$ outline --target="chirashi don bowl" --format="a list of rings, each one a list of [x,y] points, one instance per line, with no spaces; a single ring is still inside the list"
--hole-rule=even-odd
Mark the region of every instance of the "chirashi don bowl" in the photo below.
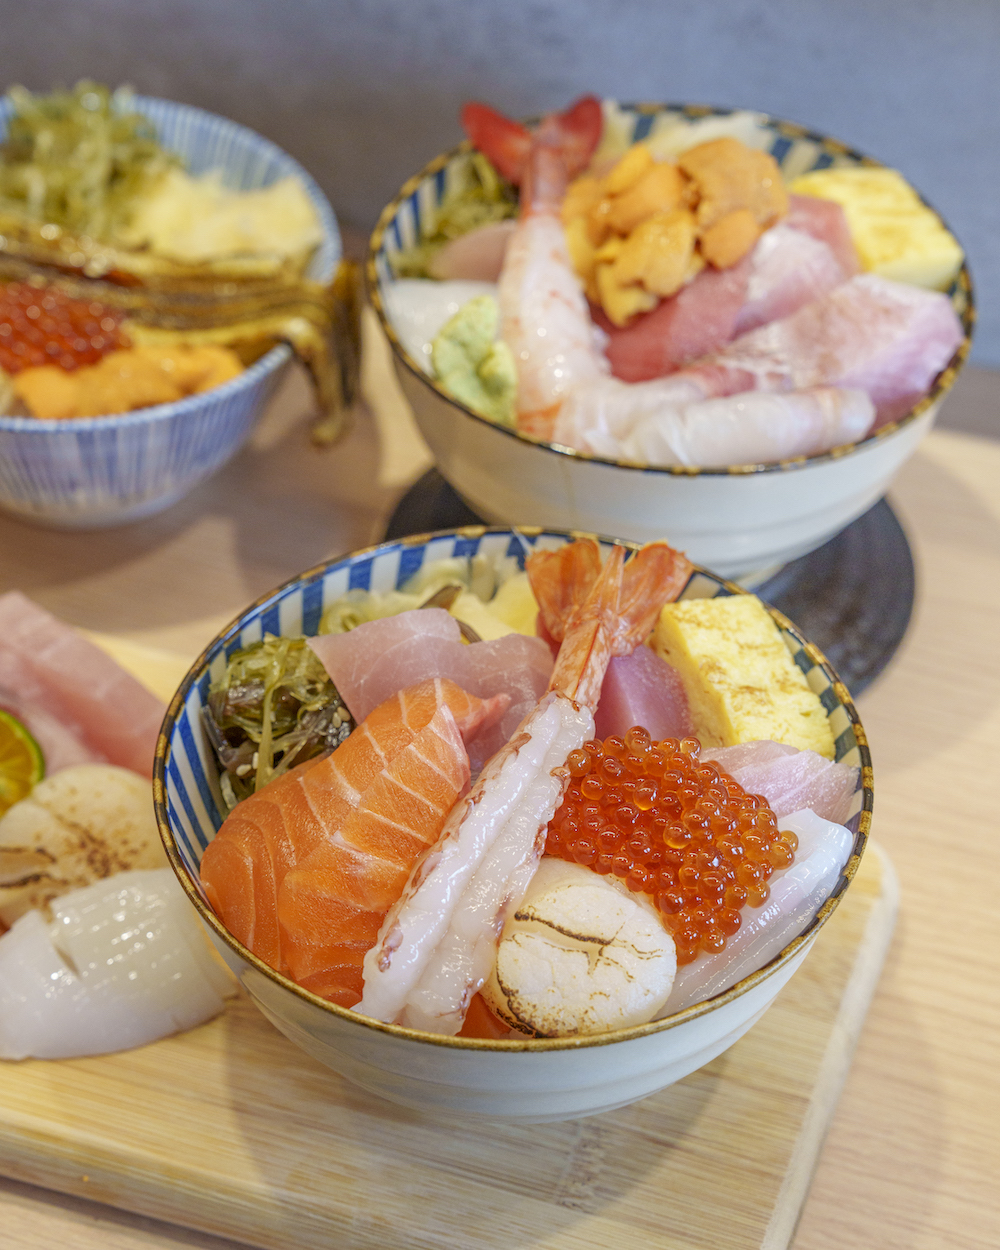
[[[664,536],[693,560],[730,577],[764,572],[815,549],[875,504],[928,430],[968,353],[975,316],[971,279],[965,264],[948,293],[964,330],[964,342],[923,399],[901,418],[884,425],[863,440],[816,455],[765,464],[736,465],[725,468],[653,467],[606,459],[533,439],[486,419],[452,398],[404,347],[388,316],[385,294],[394,280],[393,258],[420,240],[422,223],[429,220],[470,157],[467,141],[434,159],[407,181],[382,213],[371,239],[366,271],[368,294],[390,343],[398,379],[442,475],[480,518],[491,523],[523,523],[615,534],[643,543]],[[765,114],[738,112],[754,124],[739,127],[741,141],[770,151],[787,178],[833,166],[879,165],[877,161],[828,137]],[[621,107],[631,142],[643,139],[663,115],[697,121],[730,118],[738,111],[689,105],[647,104]],[[717,136],[707,131],[691,143]]]
[[[0,507],[29,520],[61,528],[91,528],[120,524],[159,512],[174,503],[230,460],[244,444],[291,361],[291,348],[278,343],[230,382],[184,399],[118,415],[54,420],[0,415]],[[162,146],[180,155],[192,174],[220,169],[224,185],[242,190],[261,188],[291,174],[300,178],[316,211],[323,237],[309,263],[308,276],[323,283],[332,279],[341,255],[340,235],[332,208],[316,183],[300,165],[269,140],[242,126],[193,106],[137,95],[132,106],[155,124]],[[0,100],[0,139],[5,134],[11,114],[10,99]]]
[[[157,819],[170,862],[219,951],[257,1006],[282,1033],[313,1057],[363,1088],[397,1103],[427,1111],[516,1122],[537,1122],[580,1117],[628,1104],[678,1080],[726,1050],[758,1020],[801,963],[856,872],[869,835],[873,797],[871,763],[863,729],[847,691],[822,655],[780,613],[772,613],[794,658],[825,707],[834,734],[837,759],[861,767],[848,825],[855,838],[851,855],[830,896],[804,931],[768,964],[718,996],[658,1021],[591,1037],[492,1041],[442,1036],[379,1023],[317,997],[266,965],[230,934],[208,904],[199,880],[200,858],[222,822],[224,811],[212,751],[202,729],[201,713],[211,681],[224,671],[228,655],[264,635],[315,634],[325,607],[353,587],[385,592],[403,585],[428,561],[481,554],[492,560],[522,562],[532,550],[558,548],[576,535],[543,530],[475,527],[382,544],[314,568],[259,599],[209,644],[190,670],[170,704],[157,745],[153,786]],[[739,587],[696,568],[681,598],[742,594]]]

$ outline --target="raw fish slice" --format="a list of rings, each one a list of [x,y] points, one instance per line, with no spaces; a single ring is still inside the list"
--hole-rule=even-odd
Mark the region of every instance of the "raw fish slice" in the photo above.
[[[621,446],[625,459],[658,466],[679,465],[709,467],[772,462],[817,454],[864,438],[875,421],[875,408],[867,394],[861,389],[818,388],[784,393],[750,392],[694,403],[678,411],[664,410],[639,422]]]
[[[91,755],[89,759],[72,762],[108,762],[129,768],[147,777],[151,775],[154,746],[166,707],[104,652],[15,590],[0,596],[0,654],[14,658],[4,663],[0,682],[24,708],[37,708],[62,723]]]
[[[285,876],[279,892],[278,909],[282,933],[282,952],[294,979],[341,1004],[349,1007],[360,997],[363,954],[374,941],[387,910],[399,898],[416,857],[436,841],[452,807],[467,787],[470,778],[468,758],[455,722],[447,707],[442,707],[409,745],[376,778],[338,830],[331,830],[309,857]]]
[[[511,219],[486,224],[448,242],[433,257],[428,266],[430,277],[439,280],[462,280],[494,283],[498,282],[507,246],[517,223]]]
[[[811,196],[789,195],[789,212],[782,224],[786,226],[811,235],[829,246],[846,278],[852,277],[861,271],[861,264],[854,244],[843,207],[835,202]]]
[[[463,644],[457,621],[442,609],[421,609],[366,623],[345,634],[319,636],[309,641],[357,722],[361,722],[374,707],[401,687],[408,687],[433,677],[446,677],[482,699],[506,694],[511,702],[499,720],[484,727],[482,734],[468,741],[475,772],[506,741],[544,692],[552,670],[552,657],[542,640],[514,633],[485,643]]]
[[[786,317],[858,272],[858,263],[840,206],[827,202],[817,210],[807,207],[764,233],[749,256],[724,271],[708,266],[680,291],[622,329],[614,326],[599,309],[592,309],[593,318],[609,337],[606,353],[614,376],[631,383],[661,377],[723,348],[741,334],[773,320]]]
[[[702,752],[702,759],[714,761],[723,768],[749,793],[765,797],[780,820],[787,813],[809,808],[824,820],[842,823],[847,819],[852,798],[857,788],[858,768],[836,763],[812,751],[784,748],[778,753],[779,743],[755,742],[732,747],[714,749]]]
[[[443,705],[448,707],[462,735],[472,736],[507,709],[506,696],[485,701],[467,693],[449,680],[436,679],[399,692],[375,708],[332,755],[301,764],[239,804],[227,818],[202,857],[200,874],[209,901],[230,932],[273,968],[284,970],[278,923],[278,891],[287,872],[343,824],[384,768],[419,735]]]
[[[675,295],[662,301],[651,311],[641,315],[624,328],[614,326],[599,307],[592,306],[591,312],[595,322],[608,336],[606,355],[614,376],[628,382],[638,382],[661,377],[724,347],[735,337],[737,318],[746,300],[752,262],[749,257],[723,271],[708,266]]]
[[[902,414],[920,398],[960,345],[964,332],[946,295],[865,273],[844,283],[791,316],[743,335],[711,361],[690,371],[717,395],[745,390],[791,390],[827,386],[863,389],[871,396],[882,422]]]
[[[48,773],[81,764],[106,762],[102,754],[87,746],[79,734],[46,708],[47,694],[41,683],[33,680],[17,655],[0,649],[0,707],[16,716],[29,729],[41,748]]]
[[[588,453],[613,459],[624,458],[624,442],[644,419],[682,412],[686,407],[718,394],[732,394],[733,372],[715,367],[700,366],[675,372],[669,376],[642,382],[625,383],[616,378],[606,378],[578,390],[562,406],[553,427],[552,441]],[[750,389],[753,377],[745,373],[743,389]]]
[[[849,830],[806,809],[783,817],[782,826],[798,835],[799,847],[792,867],[774,874],[769,881],[770,896],[762,908],[741,910],[742,925],[719,955],[703,956],[680,968],[660,1019],[718,994],[773,960],[795,936],[801,933],[833,889],[850,855],[854,839]]]
[[[155,871],[123,873],[62,897],[54,906],[57,922],[49,928],[38,911],[27,912],[0,940],[0,1058],[63,1058],[126,1049],[205,1021],[223,1009],[223,995],[232,991],[232,980],[218,964],[170,868]]]
[[[769,740],[756,740],[722,748],[714,748],[701,750],[700,759],[716,762],[734,777],[734,771],[754,764],[759,765],[798,753],[799,748]]]
[[[655,428],[656,420],[676,424],[684,410],[703,400],[754,391],[777,392],[829,388],[866,390],[877,408],[879,424],[908,409],[923,394],[960,345],[964,333],[949,300],[943,295],[868,274],[853,278],[784,319],[746,333],[716,355],[664,378],[627,385],[613,378],[579,389],[562,407],[554,429],[554,441],[608,458],[621,458],[630,435],[640,427]],[[758,463],[769,458],[761,453],[712,463]],[[773,458],[806,453],[788,450]],[[678,458],[679,463],[702,463]]]
[[[752,253],[751,268],[745,301],[736,319],[733,338],[760,326],[789,316],[805,305],[823,296],[848,278],[855,270],[844,270],[832,250],[825,242],[782,222],[763,234]]]
[[[613,735],[622,736],[631,728],[638,725],[646,728],[655,740],[686,737],[693,732],[683,682],[676,670],[645,645],[639,645],[631,655],[612,657],[605,676],[595,716],[595,736],[601,740]]]

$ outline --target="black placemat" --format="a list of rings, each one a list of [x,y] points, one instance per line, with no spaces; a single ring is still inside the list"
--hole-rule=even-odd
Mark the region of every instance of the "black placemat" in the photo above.
[[[915,586],[914,566],[909,543],[889,503],[883,498],[861,517],[818,549],[788,564],[755,589],[755,593],[789,617],[803,633],[823,651],[855,698],[867,687],[889,662],[904,637],[912,610]],[[462,500],[434,468],[430,470],[404,496],[391,516],[385,535],[387,541],[412,534],[484,523]]]

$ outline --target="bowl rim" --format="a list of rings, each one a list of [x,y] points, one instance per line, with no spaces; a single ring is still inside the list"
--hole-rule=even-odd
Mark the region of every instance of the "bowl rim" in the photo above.
[[[644,544],[581,531],[538,526],[499,526],[475,525],[428,532],[372,545],[323,561],[257,598],[212,639],[194,661],[168,705],[156,742],[152,785],[155,816],[167,858],[184,891],[208,929],[246,963],[271,982],[318,1009],[346,1022],[394,1037],[455,1049],[496,1051],[508,1054],[582,1049],[633,1040],[669,1030],[728,1005],[779,971],[805,947],[831,916],[854,877],[869,840],[874,795],[872,763],[867,738],[850,693],[819,648],[809,642],[781,611],[763,603],[778,627],[791,633],[814,664],[823,670],[848,717],[861,758],[862,807],[851,853],[832,891],[805,929],[770,961],[723,992],[656,1021],[599,1034],[562,1038],[484,1039],[441,1035],[378,1021],[332,1003],[307,990],[264,962],[235,938],[197,891],[178,850],[167,812],[166,773],[175,723],[195,683],[201,678],[212,658],[249,623],[295,588],[316,581],[335,568],[357,562],[386,549],[425,545],[434,538],[461,537],[477,538],[485,534],[524,535],[528,537],[552,536],[569,540],[586,536],[606,545],[616,543],[633,552]],[[733,594],[752,593],[696,564],[692,575],[704,575]]]
[[[21,433],[94,432],[175,419],[203,407],[207,396],[214,398],[221,394],[227,399],[244,389],[252,387],[290,360],[293,352],[287,343],[279,341],[237,376],[222,384],[168,403],[153,405],[117,414],[60,419],[0,415],[0,432]],[[155,96],[132,94],[131,101],[136,111],[142,113],[149,107],[191,115],[222,124],[252,143],[257,150],[285,161],[301,181],[314,206],[325,241],[332,243],[334,255],[328,268],[316,281],[326,283],[333,279],[343,248],[338,221],[328,198],[310,173],[290,154],[273,141],[244,124],[196,105]],[[0,97],[0,125],[8,121],[12,111],[11,97],[5,91]]]
[[[745,476],[792,471],[842,459],[854,452],[872,447],[902,430],[942,400],[953,385],[968,356],[977,317],[973,282],[965,258],[954,283],[964,292],[966,307],[962,320],[963,339],[953,355],[934,380],[931,389],[908,412],[874,430],[863,439],[808,456],[798,456],[772,462],[712,467],[672,465],[658,466],[594,455],[528,435],[485,418],[451,395],[412,358],[401,343],[387,315],[381,298],[376,262],[387,229],[401,207],[427,179],[442,170],[456,157],[473,150],[468,138],[432,159],[418,172],[407,179],[381,213],[370,237],[364,269],[366,292],[397,362],[442,399],[474,420],[515,441],[583,463],[679,478]],[[868,168],[886,168],[884,163],[830,136],[764,112],[733,107],[661,102],[632,104],[614,101],[620,108],[647,115],[674,112],[695,120],[708,116],[726,117],[738,113],[751,113],[764,125],[773,127],[780,137],[813,141],[830,156],[847,156]],[[944,217],[914,188],[922,203],[950,230]]]

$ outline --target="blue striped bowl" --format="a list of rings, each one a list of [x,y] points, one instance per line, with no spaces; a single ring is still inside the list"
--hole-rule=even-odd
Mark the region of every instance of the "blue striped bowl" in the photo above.
[[[387,312],[396,256],[420,241],[422,228],[466,170],[472,149],[467,141],[437,157],[407,181],[382,213],[371,238],[366,274],[368,294],[391,345],[398,379],[442,474],[480,518],[495,523],[524,523],[610,533],[643,542],[665,536],[692,559],[733,577],[760,573],[813,550],[874,505],[930,426],[968,354],[975,317],[971,277],[965,265],[948,293],[965,332],[964,342],[925,396],[904,417],[883,426],[860,442],[815,455],[778,462],[711,468],[683,467],[657,468],[599,457],[537,440],[485,419],[450,396],[431,375],[429,360],[417,360],[403,347]],[[680,104],[621,105],[618,120],[622,145],[644,139],[681,119],[707,127],[692,143],[717,136],[719,126],[736,126],[743,143],[771,152],[788,180],[812,169],[880,163],[834,139],[764,113]]]
[[[91,528],[122,523],[162,511],[227,462],[246,440],[292,358],[291,349],[282,343],[269,351],[236,379],[204,393],[122,415],[61,421],[0,416],[0,506],[24,518],[60,528]],[[226,185],[242,189],[258,189],[292,173],[301,179],[317,211],[324,237],[309,265],[308,276],[320,281],[331,280],[342,251],[334,212],[316,183],[297,163],[274,144],[245,127],[192,106],[141,96],[134,98],[134,108],[155,123],[162,145],[180,154],[194,175],[220,168]],[[0,139],[6,131],[12,104],[0,99]]]
[[[855,836],[853,853],[833,893],[806,930],[768,965],[717,997],[650,1024],[589,1038],[492,1041],[442,1037],[369,1020],[317,997],[263,963],[228,932],[208,904],[198,876],[202,854],[222,823],[224,810],[214,758],[200,721],[211,682],[223,674],[229,655],[264,635],[315,634],[325,607],[352,588],[388,591],[400,587],[429,561],[480,554],[514,571],[533,549],[557,549],[577,535],[536,529],[474,527],[383,544],[314,568],[259,599],[217,636],[193,665],[169,706],[156,747],[153,788],[158,825],[172,866],[220,952],[261,1010],[283,1033],[317,1059],[375,1093],[412,1107],[525,1122],[587,1115],[643,1097],[701,1066],[734,1042],[756,1021],[804,958],[818,930],[829,918],[856,872],[869,835],[873,797],[871,762],[864,732],[848,693],[820,652],[779,613],[772,611],[791,654],[824,704],[834,733],[837,758],[862,769],[848,825]],[[691,598],[743,593],[739,587],[698,568],[680,597]]]

